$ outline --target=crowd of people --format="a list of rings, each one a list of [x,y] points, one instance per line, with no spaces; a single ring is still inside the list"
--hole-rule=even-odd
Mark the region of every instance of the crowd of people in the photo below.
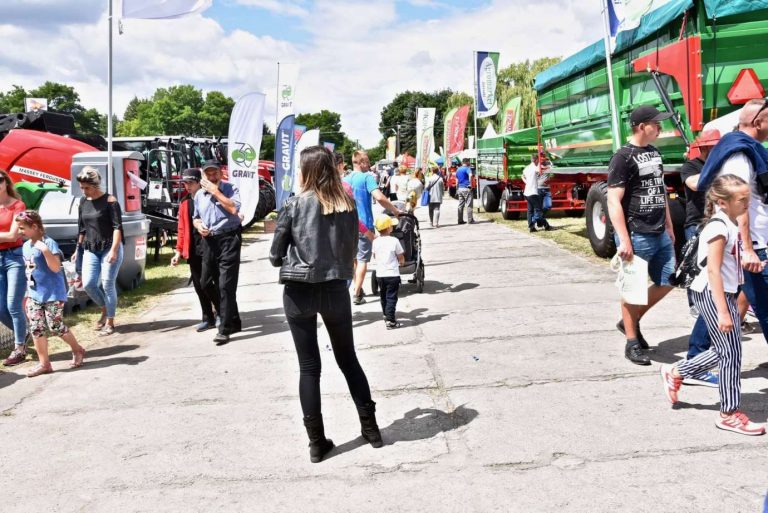
[[[676,363],[659,367],[665,393],[672,405],[678,402],[682,383],[718,387],[721,413],[714,419],[717,428],[747,435],[765,434],[765,425],[752,422],[740,409],[740,387],[742,322],[750,304],[764,332],[768,335],[768,273],[765,269],[768,250],[768,196],[763,185],[768,167],[768,152],[762,144],[768,137],[768,101],[752,100],[743,107],[736,130],[722,136],[718,131],[704,131],[691,147],[701,153],[685,165],[682,174],[686,189],[686,234],[690,245],[697,244],[689,289],[692,314],[698,317],[690,337],[687,358]],[[627,262],[638,256],[646,261],[651,282],[646,305],[636,305],[621,301],[622,317],[616,327],[626,336],[625,357],[634,364],[650,365],[649,344],[640,330],[640,322],[648,311],[673,289],[670,279],[676,271],[675,236],[664,181],[662,155],[652,144],[660,134],[662,121],[673,115],[650,106],[641,106],[630,114],[632,134],[628,143],[617,151],[610,162],[608,182],[608,208],[619,256]]]

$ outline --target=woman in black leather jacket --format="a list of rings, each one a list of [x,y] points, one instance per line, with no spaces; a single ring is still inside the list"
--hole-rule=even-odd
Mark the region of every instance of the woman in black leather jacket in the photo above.
[[[346,193],[335,167],[333,155],[325,147],[313,146],[301,151],[302,192],[288,201],[280,213],[270,253],[271,264],[280,267],[280,282],[285,285],[283,299],[285,314],[294,340],[300,367],[299,395],[309,442],[310,458],[313,463],[320,462],[333,447],[333,442],[325,437],[321,409],[320,386],[321,360],[317,337],[317,314],[321,316],[328,332],[336,361],[344,375],[359,414],[362,436],[374,447],[381,447],[383,443],[375,418],[375,404],[372,400],[367,379],[357,359],[354,347],[350,299],[347,283],[353,276],[353,263],[357,252],[358,234],[357,212],[354,202]]]

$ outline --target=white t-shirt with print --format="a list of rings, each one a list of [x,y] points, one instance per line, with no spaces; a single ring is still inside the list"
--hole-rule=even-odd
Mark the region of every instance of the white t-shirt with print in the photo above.
[[[375,269],[377,277],[400,277],[398,255],[402,255],[404,251],[398,239],[390,235],[387,236],[379,236],[373,241],[372,248],[373,257],[375,261]]]
[[[741,265],[741,257],[742,245],[740,239],[740,235],[737,225],[732,222],[724,212],[718,211],[712,218],[701,232],[699,242],[697,260],[700,264],[708,255],[710,242],[719,236],[725,237],[726,241],[721,269],[724,291],[730,293],[737,293],[739,285],[743,284],[743,271]],[[703,292],[709,281],[706,265],[691,284],[691,289],[698,292]]]
[[[748,183],[751,191],[749,208],[750,234],[752,241],[756,242],[755,249],[764,248],[768,247],[768,207],[757,192],[758,190],[755,172],[751,162],[744,153],[739,152],[732,155],[722,166],[718,175],[731,174],[738,176]]]

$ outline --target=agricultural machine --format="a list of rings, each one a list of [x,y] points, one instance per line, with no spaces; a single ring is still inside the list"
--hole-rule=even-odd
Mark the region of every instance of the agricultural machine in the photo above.
[[[504,218],[517,218],[528,209],[523,196],[522,169],[530,160],[531,153],[542,152],[554,163],[550,184],[553,208],[575,215],[585,214],[588,237],[595,253],[606,258],[614,253],[613,228],[607,215],[607,167],[614,150],[613,133],[624,144],[630,137],[629,113],[639,105],[652,105],[676,114],[662,125],[662,134],[655,143],[663,155],[668,199],[678,241],[683,242],[684,203],[679,168],[689,156],[689,144],[708,122],[715,123],[737,110],[750,99],[764,97],[768,76],[768,62],[761,42],[768,33],[768,11],[764,3],[747,0],[668,0],[663,6],[644,15],[637,28],[619,34],[612,58],[613,89],[618,112],[618,126],[612,126],[604,42],[599,41],[539,74],[535,81],[540,122],[537,127],[478,141],[478,173],[484,184],[481,194],[483,208],[492,212],[501,208]]]

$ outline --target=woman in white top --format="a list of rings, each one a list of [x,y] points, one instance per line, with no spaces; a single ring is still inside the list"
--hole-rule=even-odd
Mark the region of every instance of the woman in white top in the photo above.
[[[698,261],[703,268],[690,287],[694,303],[705,320],[713,347],[689,360],[684,360],[672,365],[661,365],[661,374],[666,394],[671,403],[676,403],[681,382],[685,378],[692,378],[719,366],[720,413],[714,422],[718,428],[746,435],[761,435],[765,433],[765,426],[751,422],[745,414],[739,411],[740,396],[741,342],[740,317],[737,304],[737,297],[744,277],[741,262],[742,242],[736,219],[747,211],[750,195],[749,185],[742,179],[728,173],[715,179],[707,192],[707,203],[704,218],[706,223],[699,236]]]
[[[415,209],[419,202],[422,193],[424,189],[424,178],[420,167],[411,178],[406,182],[406,197],[411,210]]]
[[[429,204],[428,206],[429,212],[430,225],[438,229],[439,225],[440,213],[440,207],[443,201],[444,189],[445,191],[443,179],[438,169],[433,169],[429,178],[426,184],[426,188],[429,192]]]
[[[397,171],[398,174],[394,176],[390,179],[390,192],[396,195],[397,201],[405,202],[407,199],[407,184],[409,179],[406,173],[408,169],[404,166],[400,166]]]

